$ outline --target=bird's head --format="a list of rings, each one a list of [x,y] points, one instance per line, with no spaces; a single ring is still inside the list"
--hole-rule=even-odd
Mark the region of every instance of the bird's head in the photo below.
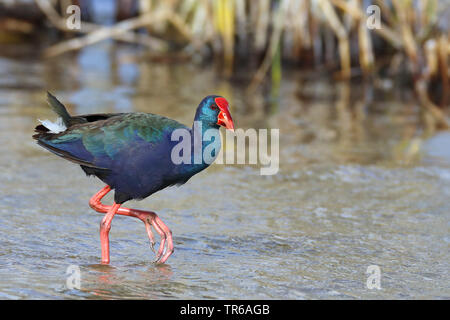
[[[224,127],[229,130],[234,131],[234,126],[230,112],[228,107],[229,105],[226,99],[220,96],[214,95],[206,96],[199,105],[197,109],[196,119],[209,124],[214,125],[219,125]]]

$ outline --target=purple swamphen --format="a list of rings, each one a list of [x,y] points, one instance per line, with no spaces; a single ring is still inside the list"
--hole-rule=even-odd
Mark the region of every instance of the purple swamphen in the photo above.
[[[143,199],[160,190],[172,185],[181,185],[188,181],[192,176],[208,167],[211,162],[203,160],[196,162],[194,158],[199,149],[196,145],[195,135],[202,137],[206,130],[213,130],[217,138],[220,125],[230,130],[235,130],[228,107],[228,102],[222,96],[210,95],[203,99],[197,108],[194,120],[194,125],[190,128],[174,120],[158,115],[147,113],[128,113],[94,114],[71,116],[63,104],[48,92],[48,101],[53,110],[59,117],[56,123],[46,120],[36,127],[34,137],[39,145],[59,156],[80,165],[86,175],[95,175],[107,185],[91,198],[89,204],[96,211],[106,214],[100,223],[100,233],[102,257],[102,264],[108,264],[110,260],[109,249],[109,232],[114,214],[130,216],[137,218],[144,222],[153,252],[155,243],[151,227],[160,235],[161,239],[155,262],[164,263],[174,251],[173,243],[170,229],[163,223],[156,213],[122,207],[123,202],[133,199]],[[190,138],[189,145],[191,150],[181,150],[193,160],[178,162],[172,160],[172,150],[180,141],[174,141],[172,134],[176,129],[181,129],[188,133]],[[201,138],[201,152],[212,143],[216,143],[213,159],[220,147],[220,139],[212,138],[207,141]],[[101,203],[101,198],[114,189],[114,204],[110,206]]]

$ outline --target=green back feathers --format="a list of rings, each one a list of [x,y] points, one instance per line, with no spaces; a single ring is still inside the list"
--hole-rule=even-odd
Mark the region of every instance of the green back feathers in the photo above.
[[[175,129],[180,128],[188,129],[187,127],[174,120],[158,115],[143,113],[125,113],[103,120],[81,124],[73,125],[63,134],[55,136],[52,140],[52,143],[67,143],[76,140],[81,139],[84,146],[92,155],[97,156],[107,155],[111,158],[129,144],[135,141],[137,136],[150,143],[156,143],[160,141],[164,138],[164,134]]]
[[[164,134],[178,128],[188,128],[174,120],[159,115],[144,113],[129,113],[107,114],[81,115],[72,117],[67,111],[64,105],[55,98],[51,93],[47,92],[47,96],[49,104],[54,112],[62,119],[67,128],[64,132],[49,135],[43,132],[39,138],[49,143],[55,148],[64,148],[63,145],[81,140],[82,144],[86,150],[95,157],[107,156],[111,158],[127,146],[137,140],[136,136],[150,143],[156,143],[160,141],[164,138]]]

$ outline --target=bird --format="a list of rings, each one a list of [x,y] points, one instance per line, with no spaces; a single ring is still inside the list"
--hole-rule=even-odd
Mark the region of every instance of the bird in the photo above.
[[[113,218],[116,214],[134,217],[144,222],[151,247],[156,256],[154,263],[165,263],[174,251],[172,232],[155,212],[128,208],[122,206],[127,200],[142,200],[163,189],[175,185],[183,185],[193,176],[208,167],[212,161],[196,158],[200,152],[212,149],[211,156],[213,161],[221,149],[219,130],[221,126],[234,132],[234,125],[229,109],[229,103],[224,97],[217,95],[208,95],[201,101],[196,110],[192,127],[186,126],[172,119],[156,114],[139,112],[121,113],[102,113],[71,116],[61,101],[47,91],[47,102],[58,117],[56,122],[45,120],[35,127],[35,133],[32,137],[36,140],[38,145],[58,156],[79,165],[86,175],[97,177],[107,185],[90,198],[89,206],[96,211],[104,214],[100,224],[101,264],[110,264],[109,235]],[[104,205],[101,201],[110,191],[114,191],[114,201],[112,205]],[[161,236],[158,252],[154,250],[155,240],[152,228]],[[182,138],[185,148],[180,148],[181,133],[188,134]],[[201,139],[206,132],[214,138],[208,139]],[[181,157],[183,161],[174,159],[174,155]],[[212,143],[216,148],[210,148]]]

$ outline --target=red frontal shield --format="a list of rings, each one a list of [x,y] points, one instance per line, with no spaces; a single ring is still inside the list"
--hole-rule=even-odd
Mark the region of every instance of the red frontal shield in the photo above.
[[[234,126],[231,115],[228,108],[228,103],[226,99],[222,97],[218,97],[214,99],[216,100],[215,101],[220,110],[218,117],[218,119],[217,124],[223,126],[227,129],[233,131],[234,131]]]

